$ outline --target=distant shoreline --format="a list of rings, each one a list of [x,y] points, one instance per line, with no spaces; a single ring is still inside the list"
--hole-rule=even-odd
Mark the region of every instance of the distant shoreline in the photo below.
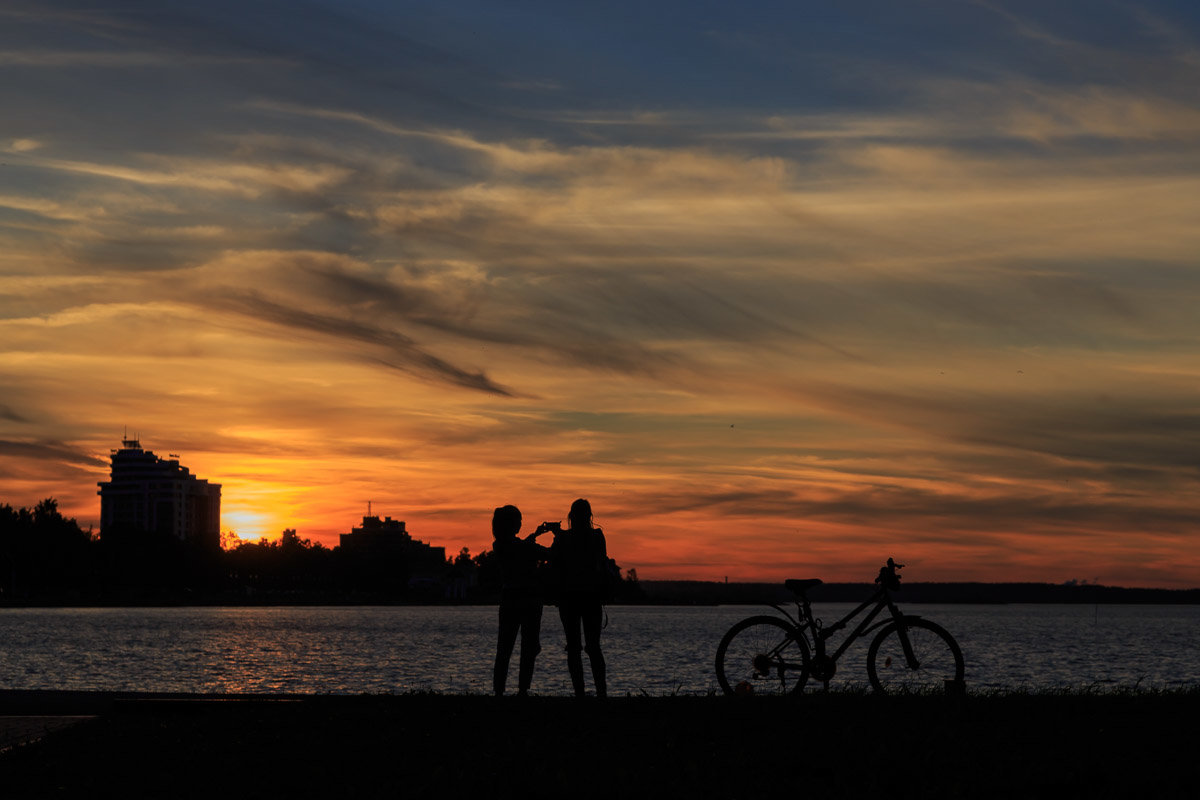
[[[898,603],[995,604],[1019,603],[1088,604],[1200,604],[1200,588],[1176,589],[1112,587],[1095,584],[1058,584],[1023,582],[913,582],[903,583],[894,596]],[[692,600],[714,604],[749,604],[767,602],[791,602],[792,595],[781,582],[750,582],[730,583],[695,581],[646,581],[639,583],[650,601],[668,598],[675,602]],[[866,599],[876,588],[874,584],[829,582],[811,589],[807,596],[814,602],[859,602]]]
[[[102,598],[75,596],[39,599],[9,603],[0,598],[0,608],[44,608],[207,607],[332,606],[447,606],[496,605],[499,594],[474,587],[465,600],[449,600],[427,597],[388,597],[362,593],[353,594],[295,591],[258,591],[251,595],[224,593],[205,595],[165,591],[141,594],[125,592]],[[1149,605],[1200,605],[1200,589],[1170,589],[1113,587],[1093,584],[1002,583],[919,583],[904,584],[895,596],[898,603],[986,605],[1020,604]],[[755,605],[792,602],[792,594],[779,582],[732,582],[643,580],[626,589],[612,605],[680,606]],[[875,590],[871,583],[827,583],[809,591],[812,602],[861,602]]]

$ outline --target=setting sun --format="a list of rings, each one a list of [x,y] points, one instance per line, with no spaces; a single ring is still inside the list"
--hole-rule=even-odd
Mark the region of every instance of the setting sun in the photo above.
[[[222,512],[222,522],[224,530],[233,534],[242,541],[256,541],[262,538],[271,539],[277,539],[282,529],[269,516],[251,511],[229,509]]]

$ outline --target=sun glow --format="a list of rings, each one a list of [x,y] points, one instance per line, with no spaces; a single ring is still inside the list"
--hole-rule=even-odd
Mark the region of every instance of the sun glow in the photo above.
[[[277,525],[273,517],[267,514],[244,509],[228,510],[222,509],[222,528],[232,533],[241,541],[257,541],[262,538],[273,539],[278,538],[283,528]]]
[[[236,545],[237,541],[277,540],[285,529],[303,529],[309,527],[310,519],[303,506],[307,487],[287,479],[294,475],[295,463],[277,457],[241,456],[225,453],[205,453],[194,458],[196,473],[222,485],[221,528],[225,543]]]

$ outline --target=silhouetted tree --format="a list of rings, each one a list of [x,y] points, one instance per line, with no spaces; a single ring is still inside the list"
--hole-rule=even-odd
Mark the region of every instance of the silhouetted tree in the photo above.
[[[311,596],[332,591],[338,587],[337,571],[332,551],[322,545],[300,537],[295,529],[285,529],[278,540],[272,541],[263,538],[256,542],[244,542],[224,553],[226,572],[236,591],[241,594],[261,594],[265,596]]]
[[[90,593],[94,582],[94,538],[90,531],[82,531],[75,520],[63,517],[54,498],[45,498],[32,509],[15,509],[6,504],[0,507],[0,598],[7,602],[32,602],[82,599]]]
[[[616,602],[631,603],[642,602],[646,597],[645,592],[638,579],[636,568],[630,568],[625,570],[620,583],[616,588],[614,594]]]
[[[475,566],[467,547],[462,547],[458,555],[452,560],[447,560],[447,568],[443,576],[445,598],[453,600],[467,600],[475,570]]]
[[[480,591],[487,597],[498,593],[501,587],[501,573],[499,560],[494,551],[485,549],[472,558],[475,569],[477,585]]]

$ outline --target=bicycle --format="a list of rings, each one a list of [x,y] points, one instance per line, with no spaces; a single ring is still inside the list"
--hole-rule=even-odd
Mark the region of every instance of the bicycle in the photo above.
[[[752,616],[735,624],[722,638],[716,653],[716,674],[721,687],[726,694],[784,694],[801,692],[810,677],[823,683],[826,690],[837,669],[837,661],[854,641],[878,629],[867,651],[867,672],[871,687],[880,694],[962,691],[965,665],[959,645],[944,628],[919,616],[903,614],[890,597],[900,586],[899,565],[890,557],[874,581],[879,585],[871,597],[829,628],[813,615],[807,591],[823,583],[820,579],[788,580],[784,584],[795,596],[795,616],[776,603],[769,604],[787,618],[767,615]],[[827,652],[827,641],[873,604],[873,608],[831,654]],[[875,622],[885,608],[891,616]]]

